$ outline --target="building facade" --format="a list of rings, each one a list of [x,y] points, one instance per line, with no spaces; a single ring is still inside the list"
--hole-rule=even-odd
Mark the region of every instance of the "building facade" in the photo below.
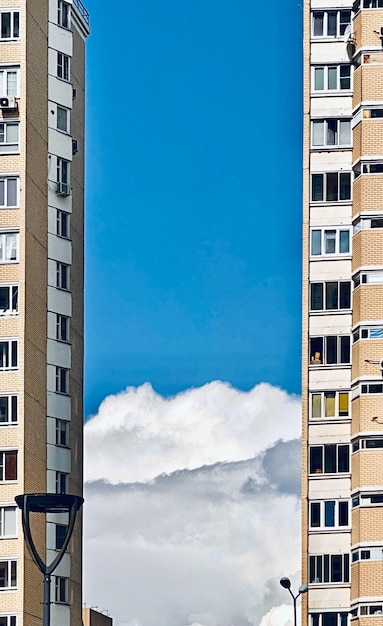
[[[20,515],[13,500],[21,493],[54,492],[82,494],[83,352],[83,258],[85,44],[89,29],[89,15],[80,0],[0,0],[0,626],[17,626],[42,624],[42,577],[30,558],[24,543]],[[81,518],[80,514],[69,549],[52,579],[52,624],[81,626],[82,603]],[[33,535],[41,555],[51,562],[65,535],[67,519],[39,516],[33,523]]]
[[[383,0],[305,0],[304,5],[304,192],[303,265],[303,530],[302,580],[309,584],[309,592],[303,599],[303,623],[312,626],[346,626],[347,622],[383,624],[383,213]]]

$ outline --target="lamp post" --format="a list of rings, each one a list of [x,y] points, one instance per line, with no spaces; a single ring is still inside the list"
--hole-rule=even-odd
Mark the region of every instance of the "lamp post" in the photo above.
[[[296,606],[298,597],[303,594],[307,593],[308,589],[308,585],[306,584],[301,585],[298,590],[298,592],[295,596],[291,590],[291,583],[290,579],[286,577],[282,577],[280,580],[280,585],[284,588],[288,590],[293,600],[294,612],[294,626],[297,626],[297,619]]]
[[[50,626],[51,584],[51,575],[61,561],[66,550],[73,532],[77,512],[81,507],[84,501],[82,497],[68,494],[43,493],[41,494],[25,494],[16,496],[15,500],[22,513],[22,522],[25,541],[33,561],[40,570],[44,577],[43,623],[43,626]],[[47,514],[50,513],[69,513],[69,520],[66,535],[60,550],[54,560],[48,565],[40,557],[34,544],[31,532],[29,516],[31,512]]]

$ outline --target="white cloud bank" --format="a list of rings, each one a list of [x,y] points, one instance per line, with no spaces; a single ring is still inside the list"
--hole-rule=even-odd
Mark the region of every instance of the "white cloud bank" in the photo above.
[[[85,425],[86,472],[84,601],[110,610],[117,626],[289,626],[293,608],[285,605],[287,592],[278,585],[281,575],[291,576],[294,586],[299,586],[300,544],[300,443],[300,400],[265,383],[247,392],[241,392],[221,382],[214,382],[167,399],[160,396],[147,384],[104,399],[98,414]]]

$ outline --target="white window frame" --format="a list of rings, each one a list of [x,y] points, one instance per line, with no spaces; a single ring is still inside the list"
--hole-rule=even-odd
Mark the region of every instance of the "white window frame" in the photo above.
[[[64,0],[58,0],[57,9],[57,24],[61,27],[69,30],[71,25],[71,8],[69,3]]]
[[[312,476],[317,476],[345,475],[349,475],[351,466],[350,451],[350,444],[342,443],[338,443],[334,444],[315,444],[309,446],[309,459],[308,457],[309,475]],[[315,449],[319,449],[322,448],[321,459],[321,471],[317,470],[311,473],[311,451]],[[335,449],[331,452],[335,452],[335,460],[336,470],[333,472],[324,471],[326,470],[326,452],[330,447]],[[340,462],[340,448],[348,448],[348,470],[342,471],[339,470]]]
[[[309,555],[309,582],[314,585],[319,584],[321,585],[326,584],[340,584],[349,583],[351,578],[350,557],[349,553],[344,553],[342,554],[333,554]],[[334,566],[334,561],[339,559],[340,556],[342,572],[341,580],[334,580],[334,576],[336,569]],[[328,576],[329,580],[326,580],[325,569],[326,569],[325,564],[328,558]],[[318,561],[320,561],[320,566],[318,562]]]
[[[369,270],[365,271],[357,272],[353,277],[354,289],[362,285],[375,284],[383,284],[383,270]]]
[[[6,43],[14,41],[19,41],[20,37],[20,11],[16,9],[6,8],[2,8],[0,11],[0,42],[4,42]],[[10,28],[11,32],[9,37],[3,37],[2,33],[3,15],[8,13],[10,14]],[[16,19],[16,13],[18,17]],[[17,31],[15,35],[15,30]]]
[[[56,471],[55,480],[55,492],[58,494],[67,494],[68,492],[68,480],[69,474],[64,472],[58,471]],[[64,486],[64,490],[62,490],[63,485]]]
[[[348,171],[335,171],[331,172],[312,172],[310,178],[310,184],[311,188],[310,195],[310,202],[313,204],[334,204],[343,203],[350,204],[352,200],[352,172]],[[337,192],[338,197],[335,199],[328,199],[328,195],[330,187],[328,183],[328,178],[337,175]],[[314,177],[322,177],[322,199],[314,199],[314,185],[313,183]],[[346,176],[350,177],[349,178],[348,186],[349,185],[350,192],[349,197],[341,198],[342,182],[342,177]]]
[[[17,538],[18,534],[18,527],[17,520],[18,522],[17,513],[17,507],[12,504],[0,504],[0,539]],[[5,514],[6,510],[12,510],[14,514],[14,522],[15,532],[10,534],[5,534]]]
[[[362,0],[362,8],[365,9],[376,9],[383,8],[383,0]]]
[[[310,366],[327,366],[331,367],[338,366],[346,366],[351,364],[351,335],[346,334],[338,335],[314,335],[309,338],[309,348]],[[329,347],[330,341],[330,340],[335,339],[336,347],[336,356],[337,360],[334,362],[327,362],[329,357],[329,352],[332,353]],[[349,361],[342,361],[342,351],[347,345],[347,341],[343,342],[342,339],[348,339]],[[322,351],[316,350],[313,344],[314,340],[322,340]],[[315,356],[319,353],[319,357]]]
[[[57,446],[67,448],[69,444],[69,422],[62,419],[56,418],[55,431],[55,442]]]
[[[370,216],[372,217],[360,217],[354,222],[353,227],[353,233],[354,235],[363,230],[368,230],[383,229],[383,217],[376,217]]]
[[[70,82],[70,57],[62,52],[57,51],[57,77],[62,80],[66,82]]]
[[[14,614],[6,614],[2,613],[1,615],[0,613],[0,618],[3,620],[5,620],[5,622],[4,626],[17,626],[17,616]]]
[[[15,316],[19,314],[19,310],[18,306],[19,302],[19,288],[18,284],[11,283],[7,284],[0,283],[0,291],[3,289],[8,292],[8,303],[10,306],[6,309],[2,309],[0,306],[0,317],[9,316]]]
[[[20,126],[19,121],[11,120],[13,121],[7,121],[3,118],[0,122],[0,155],[16,154],[20,152]],[[17,127],[17,141],[8,141],[8,135],[10,127]],[[3,136],[3,140],[1,139]]]
[[[353,68],[351,64],[343,63],[339,64],[333,63],[335,64],[313,65],[311,75],[312,81],[312,95],[320,94],[345,93],[351,92],[353,88]],[[324,79],[324,89],[315,89],[315,75],[317,69],[323,69]],[[336,79],[337,85],[335,89],[328,89],[329,79],[329,70],[335,68],[336,68]],[[349,67],[349,76],[341,76],[341,67]],[[342,86],[342,81],[349,80],[349,86],[344,88]]]
[[[383,385],[380,381],[376,380],[377,381],[373,381],[360,383],[360,395],[377,395],[381,393],[383,393]],[[376,391],[371,391],[372,388],[378,389],[380,389]]]
[[[311,37],[316,40],[319,39],[329,39],[333,40],[335,38],[344,37],[346,29],[348,25],[351,25],[352,13],[351,9],[343,8],[345,9],[330,9],[326,10],[318,9],[313,10],[311,14]],[[319,35],[315,35],[314,30],[314,13],[323,13],[323,33]],[[336,13],[336,34],[328,34],[329,22],[329,13]],[[350,13],[350,20],[346,22],[341,22],[341,13]]]
[[[350,227],[331,227],[327,228],[312,228],[310,232],[310,255],[312,259],[324,257],[330,258],[340,256],[342,257],[347,256],[351,256],[352,236],[352,231]],[[321,252],[318,254],[313,254],[312,249],[313,245],[313,232],[321,232]],[[341,233],[348,232],[348,239],[349,249],[345,252],[340,252],[340,247]],[[335,252],[325,252],[327,241],[331,241],[333,239],[332,234],[330,240],[330,233],[332,233],[335,232]]]
[[[66,343],[70,343],[70,317],[60,314],[56,314],[56,340]]]
[[[5,484],[16,483],[18,479],[18,453],[17,449],[2,449],[0,452],[0,483]],[[16,478],[7,479],[6,477],[7,471],[6,467],[7,457],[10,453],[12,455],[16,454]]]
[[[310,284],[310,312],[315,313],[328,312],[342,312],[346,311],[351,310],[352,306],[351,304],[352,298],[352,282],[348,280],[336,280],[332,281],[312,281]],[[336,308],[330,307],[327,306],[327,301],[326,284],[337,283],[338,287],[337,286],[338,291],[337,295],[338,305]],[[322,285],[322,304],[325,305],[321,308],[312,308],[313,290],[313,285]],[[350,307],[340,307],[341,301],[341,285],[345,285],[345,284],[349,285],[350,293],[349,292],[350,302]]]
[[[68,591],[68,578],[60,576],[55,576],[55,603],[62,604],[68,604],[68,600],[69,596]]]
[[[348,626],[348,611],[334,610],[335,611],[323,611],[319,613],[313,613],[315,612],[309,614],[310,622],[310,626],[326,626],[326,622],[325,615],[332,615],[336,614],[336,626]]]
[[[57,209],[56,218],[56,235],[65,239],[70,239],[70,213]]]
[[[365,547],[359,548],[351,551],[351,561],[352,563],[364,561],[378,561],[383,560],[383,552],[382,547],[378,547],[374,546],[370,547]]]
[[[66,134],[69,134],[70,130],[70,110],[67,108],[60,105],[57,105],[56,110],[56,129],[60,132],[62,132]],[[65,115],[65,128],[63,128],[59,127],[59,110],[63,112]]]
[[[13,97],[20,98],[20,65],[0,65],[0,97]],[[9,89],[10,86],[8,78],[9,74],[13,74],[16,73],[16,89]]]
[[[321,118],[319,119],[311,119],[311,149],[323,149],[325,146],[327,149],[348,148],[352,148],[352,139],[351,118]],[[349,130],[349,141],[345,143],[340,143],[342,131],[341,130],[343,124],[348,124]],[[338,143],[329,143],[328,140],[329,126],[335,123],[336,126],[335,135]],[[315,134],[314,127],[318,125],[322,125],[322,143],[315,144],[314,141]]]
[[[0,340],[0,371],[18,370],[18,342],[17,338],[3,338],[3,336]],[[5,361],[5,365],[1,365],[2,361]]]
[[[8,209],[19,208],[20,196],[20,180],[18,175],[0,175],[0,183],[3,183],[4,195],[4,203],[0,204],[0,209]],[[7,198],[11,195],[9,192],[9,186],[11,182],[16,184],[16,204],[9,203]]]
[[[64,193],[65,195],[69,195],[71,190],[70,185],[70,161],[57,156],[56,177],[57,189],[57,193]]]
[[[0,586],[0,593],[9,590],[18,588],[17,587],[17,575],[18,577],[17,568],[17,559],[11,559],[1,558],[0,561],[2,563],[6,563],[8,572],[7,573],[8,585],[6,586]],[[16,584],[12,585],[12,571],[14,565],[15,573],[15,583]]]
[[[0,427],[2,426],[17,425],[18,421],[18,396],[15,394],[0,394],[0,400],[4,400],[4,407],[6,411],[4,414],[5,419],[0,421]]]
[[[370,340],[383,339],[383,327],[373,326],[374,327],[358,326],[353,333],[353,343],[354,343],[360,340]]]
[[[60,394],[67,395],[69,394],[69,369],[60,366],[56,366],[55,383],[55,391]]]
[[[325,391],[314,391],[310,393],[310,397],[309,410],[310,419],[317,421],[318,420],[324,420],[345,419],[349,419],[351,415],[351,403],[350,392],[346,390],[327,390]],[[326,394],[335,394],[334,411],[335,414],[332,416],[326,415]],[[347,395],[348,399],[348,412],[344,415],[340,415],[340,395]],[[319,417],[313,416],[313,401],[315,396],[320,396],[320,402],[321,414]]]
[[[336,530],[349,529],[351,524],[351,518],[350,501],[343,499],[335,499],[324,500],[309,500],[309,527],[310,531],[331,531]],[[326,517],[326,505],[331,503],[334,507],[334,525],[325,525]],[[314,505],[318,506],[320,511],[319,518],[320,516],[320,521],[319,525],[313,525],[312,520],[312,509]],[[340,510],[343,505],[347,505],[343,507],[347,509],[347,524],[340,524]]]
[[[56,287],[65,291],[69,291],[70,287],[70,265],[68,264],[57,261],[56,264]]]

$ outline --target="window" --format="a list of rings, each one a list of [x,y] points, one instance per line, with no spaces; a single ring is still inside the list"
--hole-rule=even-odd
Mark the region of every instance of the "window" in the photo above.
[[[383,384],[381,383],[370,383],[368,384],[362,384],[361,387],[361,393],[364,394],[378,394],[383,393]]]
[[[11,451],[0,451],[0,481],[4,482],[7,481],[17,481],[17,451],[13,450]]]
[[[363,117],[364,119],[375,118],[382,118],[383,116],[383,108],[367,108],[363,107]]]
[[[16,626],[16,616],[14,615],[1,615],[0,618],[0,626]]]
[[[0,125],[0,154],[19,152],[19,122],[2,122]]]
[[[61,494],[66,494],[67,490],[68,474],[61,472],[57,471],[56,474],[56,493]]]
[[[69,317],[60,314],[56,314],[56,339],[65,342],[69,342]]]
[[[58,0],[58,15],[57,19],[58,25],[68,29],[70,28],[70,16],[69,9],[70,5],[68,3],[63,0]]]
[[[324,444],[326,445],[312,446],[310,448],[309,463],[310,469],[309,467],[310,474],[314,474],[329,473],[333,474],[338,473],[349,473],[349,444]]]
[[[60,576],[55,576],[55,603],[68,603],[68,579]]]
[[[383,8],[383,0],[363,0],[363,8],[368,8],[366,9],[375,8]]]
[[[67,446],[68,444],[68,436],[69,424],[67,421],[60,419],[56,419],[56,445],[63,446]]]
[[[68,132],[68,118],[69,120],[68,110],[60,106],[57,106],[57,129],[66,132]]]
[[[349,392],[333,391],[323,391],[325,392],[311,393],[311,418],[322,418],[345,417],[349,417]]]
[[[383,327],[376,327],[370,328],[362,327],[353,332],[353,343],[361,339],[383,339]]]
[[[5,263],[14,262],[18,261],[18,233],[14,232],[9,233],[0,233],[0,263]]]
[[[383,271],[378,271],[372,270],[370,271],[362,272],[355,275],[353,279],[354,284],[354,288],[357,288],[361,284],[383,284]]]
[[[56,285],[58,288],[68,290],[69,288],[69,265],[65,264],[66,263],[57,262],[56,267]]]
[[[310,289],[311,293],[310,304],[310,309],[313,311],[324,311],[350,309],[351,307],[351,281],[330,281],[328,282],[311,283]]]
[[[377,493],[373,494],[362,494],[354,496],[352,500],[352,507],[361,506],[370,506],[383,505],[383,493]]]
[[[18,399],[16,395],[0,395],[0,425],[15,424],[18,420]]]
[[[7,177],[0,177],[0,208],[14,208],[19,206],[19,178],[15,176],[9,176]]]
[[[312,37],[337,37],[345,35],[346,28],[351,22],[351,10],[334,10],[332,11],[313,11],[312,16]]]
[[[18,285],[0,285],[0,316],[14,314],[18,313]]]
[[[18,66],[9,66],[5,67],[0,67],[0,97],[19,97],[20,93],[20,70]]]
[[[360,614],[361,616],[370,615],[382,615],[383,609],[383,605],[375,604],[377,605],[361,605],[360,608]]]
[[[56,234],[61,237],[69,238],[70,234],[70,214],[60,210],[57,210],[56,227]]]
[[[332,555],[324,554],[326,555],[310,556],[309,559],[309,583],[336,583],[349,582],[349,554],[340,554]]]
[[[314,66],[312,69],[313,73],[312,78],[313,92],[321,92],[347,90],[351,89],[351,64],[342,64],[340,65],[334,65]]]
[[[310,626],[347,626],[348,622],[348,612],[335,613],[337,612],[325,612],[323,613],[314,613],[310,614]]]
[[[0,538],[17,537],[17,521],[16,506],[0,506]]]
[[[67,525],[60,524],[56,524],[55,531],[55,549],[60,550],[64,544],[67,534],[67,529],[68,529]]]
[[[324,501],[310,502],[310,528],[321,529],[329,529],[341,527],[347,527],[349,524],[349,501],[339,500],[328,500]]]
[[[324,174],[311,174],[311,202],[331,202],[346,201],[351,199],[351,172],[331,172]]]
[[[360,560],[383,560],[383,552],[382,548],[375,548],[368,549],[356,550],[352,552],[352,562],[356,562]]]
[[[350,336],[344,335],[335,336],[316,337],[310,338],[310,365],[331,365],[348,364],[351,362],[350,341]]]
[[[20,19],[19,18],[19,11],[7,10],[9,11],[0,11],[0,27],[1,39],[2,41],[7,40],[18,39],[20,35],[19,28]]]
[[[383,162],[358,162],[353,168],[354,176],[356,180],[361,174],[383,174]]]
[[[334,147],[351,146],[351,119],[323,119],[321,120],[313,120],[311,123],[311,143],[312,147]]]
[[[57,56],[57,76],[62,79],[66,81],[69,81],[69,56],[66,55],[58,51]]]
[[[69,370],[65,368],[61,367],[56,367],[56,392],[66,394],[68,394],[69,388]]]
[[[15,588],[17,585],[17,564],[16,560],[2,560],[0,563],[0,589],[4,590],[5,589]]]
[[[4,340],[4,339],[0,341],[0,371],[3,370],[17,369],[18,361],[17,339],[10,339]]]
[[[383,228],[383,217],[381,218],[361,218],[357,219],[353,226],[353,230],[354,234],[366,229],[378,229]]]
[[[339,255],[350,254],[350,229],[313,229],[311,232],[311,256],[332,255]]]
[[[57,157],[57,163],[56,176],[57,188],[56,190],[59,195],[65,196],[70,194],[69,175],[69,161],[66,160],[59,157]]]
[[[352,447],[353,453],[361,449],[383,449],[383,437],[377,438],[370,438],[359,438],[353,441]]]

